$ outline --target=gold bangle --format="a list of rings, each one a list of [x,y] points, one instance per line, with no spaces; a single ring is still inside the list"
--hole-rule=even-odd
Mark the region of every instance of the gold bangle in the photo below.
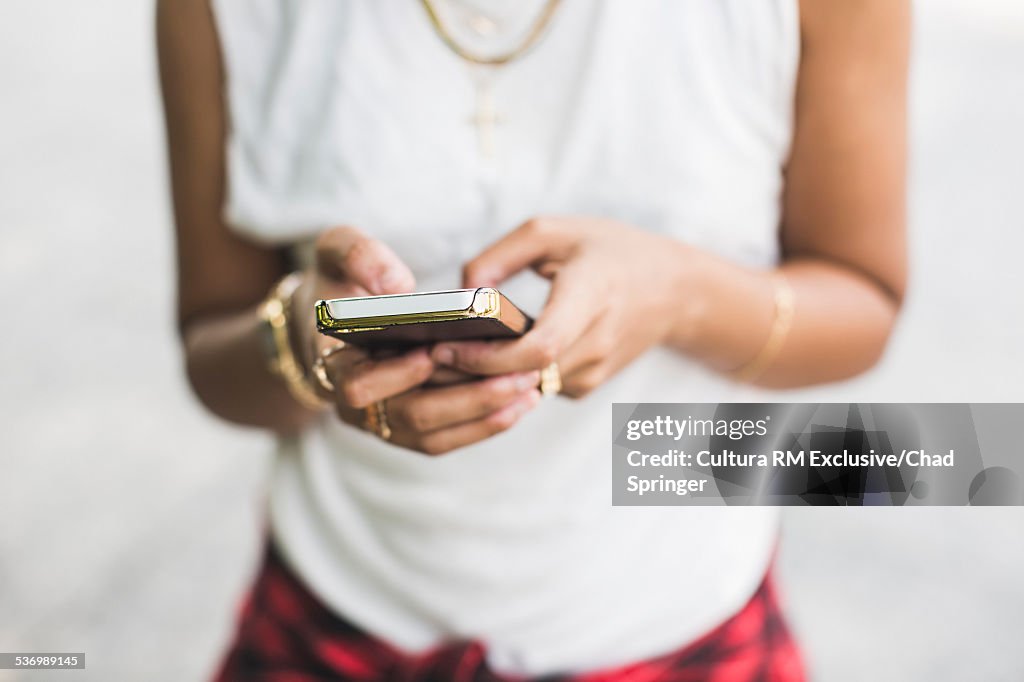
[[[795,294],[786,277],[780,273],[775,273],[772,278],[774,289],[774,317],[769,335],[764,345],[756,356],[747,363],[732,373],[734,379],[741,382],[752,382],[761,376],[777,359],[792,327],[795,310]]]
[[[273,343],[273,354],[269,362],[269,371],[282,379],[289,392],[298,403],[311,410],[320,410],[327,403],[319,397],[296,358],[289,332],[289,320],[292,297],[302,281],[300,273],[291,273],[280,280],[260,307],[260,319],[269,326]]]

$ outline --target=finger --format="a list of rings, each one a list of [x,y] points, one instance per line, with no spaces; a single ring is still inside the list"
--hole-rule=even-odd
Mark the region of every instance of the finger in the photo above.
[[[573,241],[567,229],[556,220],[538,218],[526,222],[487,248],[475,258],[465,265],[463,274],[464,286],[470,288],[494,286],[518,272],[546,260],[563,260]]]
[[[442,386],[463,383],[481,378],[477,375],[475,375],[452,368],[444,367],[437,367],[426,384],[429,386]]]
[[[406,293],[413,290],[415,283],[412,273],[390,248],[380,241],[369,237],[359,230],[351,227],[340,227],[327,230],[320,235],[316,244],[316,259],[318,272],[333,279],[350,282],[375,295]]]
[[[538,371],[508,375],[451,386],[414,391],[389,401],[388,408],[392,423],[416,432],[426,433],[482,418],[503,408],[526,393],[535,390],[540,380]]]
[[[596,389],[610,378],[611,372],[608,364],[601,362],[594,362],[587,365],[577,367],[567,374],[561,374],[561,385],[560,394],[573,398],[580,398],[584,397]]]
[[[529,333],[520,339],[513,341],[482,341],[448,342],[435,346],[431,353],[431,358],[437,365],[478,376],[493,376],[541,369],[555,360],[556,348],[547,345],[544,338]]]
[[[582,371],[588,370],[594,366],[604,364],[617,355],[617,351],[622,346],[612,322],[599,314],[582,334],[565,349],[561,352],[558,358],[558,364],[564,385],[567,379]]]
[[[540,393],[535,389],[522,395],[501,409],[483,418],[423,435],[406,435],[410,440],[407,446],[430,455],[440,455],[465,446],[484,440],[510,428],[525,414],[534,408],[540,401]]]
[[[559,360],[565,351],[585,336],[588,330],[599,321],[607,305],[607,297],[601,287],[602,280],[601,273],[593,272],[585,263],[577,262],[564,266],[553,279],[552,286],[545,306],[530,332],[547,340],[547,345],[555,350],[553,361]]]
[[[365,408],[376,402],[412,389],[424,383],[430,376],[434,369],[434,365],[426,351],[421,349],[401,356],[377,360],[368,358],[350,365],[344,364],[351,359],[342,351],[337,354],[340,358],[337,362],[329,363],[328,371],[337,390],[337,397],[340,403],[349,407]]]
[[[562,382],[562,394],[572,398],[584,397],[608,381],[620,370],[632,362],[642,348],[621,342],[614,324],[603,318],[590,328],[580,340],[566,351],[559,360],[559,365]]]
[[[355,347],[347,345],[340,341],[323,336],[319,336],[324,342],[318,341],[314,343],[313,355],[309,359],[307,366],[311,374],[315,390],[325,399],[337,402],[338,384],[334,377],[345,376],[348,369],[365,360],[367,356],[365,352]],[[321,357],[324,358],[322,367],[317,368]],[[321,373],[327,376],[322,377]]]
[[[578,266],[568,265],[555,276],[548,301],[543,312],[531,330],[521,338],[513,341],[465,342],[447,342],[436,345],[430,354],[436,363],[479,375],[491,375],[541,369],[559,360],[562,351],[581,337],[603,308],[602,296],[594,294],[589,285],[591,278],[576,272]]]
[[[366,410],[354,408],[339,403],[336,408],[335,412],[341,421],[361,429],[365,429],[366,421]]]

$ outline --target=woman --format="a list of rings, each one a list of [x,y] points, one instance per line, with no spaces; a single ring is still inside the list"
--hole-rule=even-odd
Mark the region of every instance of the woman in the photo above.
[[[269,549],[219,680],[395,679],[766,680],[802,680],[801,666],[767,579],[778,519],[770,509],[610,507],[607,421],[611,401],[717,402],[741,399],[748,384],[788,388],[850,377],[877,362],[893,326],[904,290],[904,123],[909,9],[891,0],[646,0],[642,2],[454,0],[182,0],[159,3],[158,31],[177,227],[180,325],[191,383],[199,399],[217,416],[279,433],[280,450],[271,480]],[[538,318],[531,331],[516,341],[441,343],[388,358],[341,346],[315,333],[311,307],[315,299],[495,285]],[[547,393],[561,381],[561,396],[541,402],[541,371]]]

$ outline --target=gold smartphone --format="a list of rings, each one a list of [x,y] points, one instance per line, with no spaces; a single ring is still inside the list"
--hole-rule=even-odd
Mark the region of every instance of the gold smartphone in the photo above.
[[[317,301],[315,309],[318,332],[366,348],[398,348],[454,340],[512,339],[524,334],[532,324],[532,320],[495,288],[480,288],[393,295],[346,298]]]

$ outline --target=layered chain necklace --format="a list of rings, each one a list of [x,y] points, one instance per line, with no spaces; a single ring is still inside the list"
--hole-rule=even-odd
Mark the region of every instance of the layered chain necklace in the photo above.
[[[455,37],[451,29],[439,14],[434,0],[420,0],[437,35],[448,48],[471,67],[476,90],[476,111],[468,121],[476,127],[479,148],[482,155],[488,158],[494,157],[496,126],[504,121],[498,111],[494,93],[494,76],[497,69],[524,55],[538,43],[560,4],[561,0],[547,0],[519,43],[503,53],[492,55],[477,53],[460,43]],[[501,18],[483,11],[478,3],[471,3],[463,1],[458,9],[463,16],[463,20],[477,39],[488,39],[501,30]],[[519,0],[507,0],[506,5],[518,9],[521,5]]]

